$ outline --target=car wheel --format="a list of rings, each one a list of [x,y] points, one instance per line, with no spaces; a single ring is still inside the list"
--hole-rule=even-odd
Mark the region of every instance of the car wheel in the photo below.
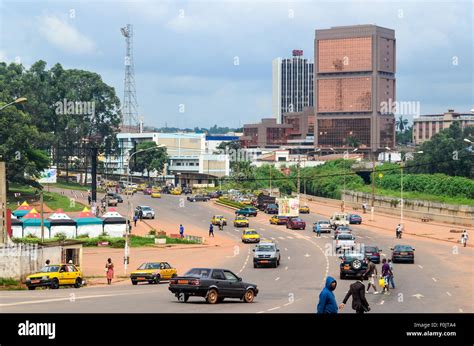
[[[154,217],[153,215],[151,219],[155,219],[155,215]]]
[[[132,285],[137,285],[137,281],[133,280],[131,281],[132,283]]]
[[[207,294],[206,299],[207,303],[211,304],[215,304],[218,302],[219,296],[218,298],[218,293],[216,289],[210,289]]]
[[[225,298],[224,297],[220,297],[217,299],[217,303],[222,303],[223,302]]]
[[[160,283],[160,275],[156,275],[155,279],[151,282],[153,283],[158,284]]]
[[[341,272],[340,275],[340,279],[342,280],[346,278],[346,275]]]
[[[280,264],[280,259],[278,259],[277,262],[277,266],[281,265]]]
[[[274,268],[277,268],[278,266],[278,261],[275,261],[274,266]]]
[[[80,288],[82,285],[82,279],[80,278],[76,278],[76,280],[74,286],[76,288]]]
[[[253,266],[254,268],[258,268],[258,264],[254,262]]]
[[[58,289],[59,287],[59,283],[58,279],[54,278],[51,283],[51,289]]]
[[[34,286],[28,286],[28,290],[34,290],[37,288]]]
[[[251,289],[249,289],[245,292],[244,297],[244,302],[248,303],[252,303],[254,299],[255,295],[253,290]]]

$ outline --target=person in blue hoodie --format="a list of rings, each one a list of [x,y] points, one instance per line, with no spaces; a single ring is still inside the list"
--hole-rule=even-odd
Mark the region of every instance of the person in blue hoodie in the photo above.
[[[327,313],[334,314],[338,313],[338,306],[333,292],[336,288],[337,282],[332,276],[328,276],[326,280],[325,288],[321,292],[319,296],[319,302],[317,306],[317,313],[322,314]]]

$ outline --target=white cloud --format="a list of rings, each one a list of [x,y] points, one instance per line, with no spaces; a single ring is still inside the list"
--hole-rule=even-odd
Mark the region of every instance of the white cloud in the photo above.
[[[5,62],[7,62],[8,59],[7,58],[6,52],[4,50],[0,50],[0,61]]]
[[[58,48],[66,52],[74,54],[92,53],[95,49],[95,43],[90,39],[81,33],[74,27],[58,18],[58,17],[47,15],[40,17],[40,32],[47,40]]]

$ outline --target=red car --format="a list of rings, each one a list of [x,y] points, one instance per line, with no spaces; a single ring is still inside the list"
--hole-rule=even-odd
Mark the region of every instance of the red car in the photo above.
[[[143,190],[143,194],[146,195],[151,195],[152,191],[152,188],[146,188],[144,189]]]
[[[286,225],[286,228],[293,229],[300,229],[304,230],[306,226],[306,223],[301,218],[295,217],[290,217]]]

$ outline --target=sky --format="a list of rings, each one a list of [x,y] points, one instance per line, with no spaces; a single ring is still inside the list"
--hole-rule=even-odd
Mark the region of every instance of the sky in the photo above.
[[[99,73],[106,83],[114,87],[118,96],[123,100],[125,41],[119,29],[129,23],[134,27],[134,60],[136,87],[140,114],[148,126],[208,127],[213,125],[239,127],[246,123],[258,122],[262,117],[271,117],[271,100],[272,88],[271,61],[277,57],[290,57],[292,49],[303,49],[304,56],[314,60],[314,31],[340,25],[374,24],[395,30],[397,48],[396,101],[411,101],[419,103],[421,114],[440,114],[451,108],[464,113],[474,108],[473,95],[473,5],[472,1],[280,1],[251,0],[247,1],[152,1],[142,0],[126,1],[90,0],[72,1],[44,1],[0,0],[0,61],[19,62],[28,67],[38,60],[45,60],[50,68],[57,62],[65,68],[85,69]]]

